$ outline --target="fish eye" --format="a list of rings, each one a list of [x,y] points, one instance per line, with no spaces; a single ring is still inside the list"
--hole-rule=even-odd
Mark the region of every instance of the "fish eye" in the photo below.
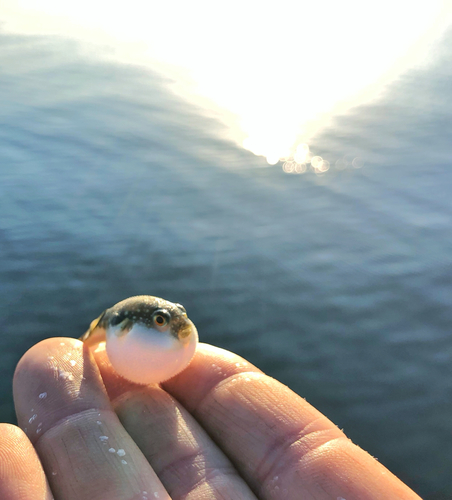
[[[165,310],[158,310],[153,314],[152,318],[156,326],[163,327],[164,327],[168,324],[170,320],[170,316],[168,312]]]

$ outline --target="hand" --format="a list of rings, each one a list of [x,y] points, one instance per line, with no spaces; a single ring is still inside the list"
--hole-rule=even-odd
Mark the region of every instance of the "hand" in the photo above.
[[[14,379],[14,396],[19,426],[26,431],[8,424],[0,425],[0,498],[6,500],[173,500],[255,499],[270,500],[321,500],[420,499],[417,495],[368,454],[352,443],[332,422],[288,388],[266,375],[237,355],[209,345],[201,344],[193,361],[186,370],[161,386],[137,386],[117,376],[102,349],[92,352],[80,341],[70,338],[52,338],[39,343],[29,350],[19,362]]]

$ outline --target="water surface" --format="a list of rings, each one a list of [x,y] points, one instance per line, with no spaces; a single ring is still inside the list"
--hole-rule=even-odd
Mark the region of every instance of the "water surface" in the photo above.
[[[47,336],[79,336],[103,309],[132,294],[153,294],[185,304],[203,340],[237,352],[288,385],[331,418],[345,432],[428,500],[451,498],[452,443],[451,306],[452,267],[451,124],[451,37],[445,39],[439,49],[435,65],[409,72],[386,88],[379,99],[339,117],[309,145],[334,165],[326,174],[289,175],[225,140],[223,126],[169,92],[167,80],[147,69],[89,58],[75,43],[59,39],[0,35],[0,317],[1,420],[14,421],[10,382],[16,362],[28,347]],[[335,160],[363,159],[364,168],[334,168]]]

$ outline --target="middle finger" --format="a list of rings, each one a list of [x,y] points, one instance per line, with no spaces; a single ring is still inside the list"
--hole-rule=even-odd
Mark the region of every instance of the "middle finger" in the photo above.
[[[98,348],[94,354],[113,405],[123,425],[138,445],[156,472],[173,499],[196,500],[204,499],[239,500],[256,500],[255,496],[227,458],[187,410],[171,396],[158,386],[142,386],[131,383],[118,376],[111,366],[104,350]]]

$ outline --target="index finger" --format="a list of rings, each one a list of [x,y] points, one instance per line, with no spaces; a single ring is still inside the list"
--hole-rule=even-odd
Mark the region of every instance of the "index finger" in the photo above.
[[[131,500],[170,499],[169,495],[137,446],[122,426],[111,406],[95,362],[86,346],[78,340],[66,338],[53,338],[45,340],[34,346],[23,356],[17,367],[14,379],[14,398],[19,425],[23,428],[37,451],[56,500],[77,500],[81,499],[100,500],[117,500],[126,498]]]
[[[380,498],[391,498],[407,500],[420,499],[417,495],[371,456],[350,441],[330,420],[284,385],[260,372],[257,368],[232,353],[201,343],[193,361],[181,376],[177,376],[163,384],[164,388],[189,409],[228,456],[259,498],[296,500],[300,498],[331,499],[353,499],[368,500]]]

